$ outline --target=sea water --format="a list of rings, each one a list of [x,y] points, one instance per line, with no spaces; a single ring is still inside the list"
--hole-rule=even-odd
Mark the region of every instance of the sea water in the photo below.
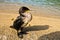
[[[60,0],[0,0],[0,3],[8,3],[6,2],[11,3],[22,3],[32,5],[39,6],[40,7],[41,6],[47,8],[45,9],[53,10],[52,12],[58,12],[56,14],[60,16]],[[53,8],[54,8],[55,9],[53,9]],[[55,14],[56,13],[54,13],[54,14]]]
[[[39,6],[49,6],[47,5],[51,6],[55,6],[57,10],[58,8],[60,11],[60,0],[0,0],[0,4],[1,2],[5,3],[3,2],[15,3],[22,3],[26,4],[24,3],[29,4]]]
[[[16,3],[25,3],[33,5],[53,5],[60,6],[60,0],[0,0],[0,2],[5,2]]]

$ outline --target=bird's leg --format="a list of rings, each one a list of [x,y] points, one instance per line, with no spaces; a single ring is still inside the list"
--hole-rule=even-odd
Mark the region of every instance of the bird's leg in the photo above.
[[[23,31],[23,27],[20,28],[20,30],[17,30],[17,34],[19,38],[23,38],[23,33],[22,32]],[[20,31],[20,30],[22,30]]]
[[[21,32],[23,32],[24,27],[21,27]]]
[[[31,26],[30,23],[29,26]]]
[[[19,32],[23,35],[24,34],[28,34],[24,28],[23,26],[21,29],[21,32]]]

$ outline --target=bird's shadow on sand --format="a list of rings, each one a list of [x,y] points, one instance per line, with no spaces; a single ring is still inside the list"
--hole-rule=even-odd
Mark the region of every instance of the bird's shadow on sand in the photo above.
[[[24,34],[29,34],[27,32],[31,31],[35,31],[46,30],[49,28],[49,25],[35,25],[33,26],[29,26],[23,29],[23,31],[24,33],[19,33],[21,32],[17,33],[20,35],[17,36],[21,35],[20,38],[24,38],[23,37]]]
[[[29,32],[30,31],[34,31],[45,30],[49,28],[49,25],[35,25],[33,26],[29,26],[25,28],[24,27],[24,31]]]

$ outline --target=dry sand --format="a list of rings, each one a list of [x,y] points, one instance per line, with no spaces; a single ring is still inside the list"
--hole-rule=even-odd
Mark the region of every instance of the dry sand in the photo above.
[[[57,33],[59,37],[60,33],[59,32],[60,32],[60,17],[55,15],[55,16],[51,14],[51,15],[47,14],[47,16],[45,14],[47,13],[52,13],[53,11],[50,11],[48,12],[47,9],[41,8],[40,9],[37,9],[37,7],[34,7],[34,6],[27,6],[33,10],[35,10],[32,12],[33,18],[32,21],[28,24],[26,29],[27,29],[28,34],[27,35],[24,35],[24,37],[23,40],[47,40],[47,39],[50,40],[50,39],[48,39],[48,36],[47,39],[46,38],[44,39],[44,38],[41,39],[40,37],[46,35],[50,36],[50,35],[47,35],[53,32],[56,32],[59,31],[59,32]],[[19,14],[18,13],[19,6],[17,5],[4,6],[5,4],[2,5],[2,7],[0,3],[1,8],[0,8],[0,40],[21,40],[20,38],[18,38],[18,36],[17,36],[17,31],[15,29],[10,28],[10,25],[12,25],[13,22],[15,19]],[[53,34],[51,36],[53,36],[52,38],[54,38],[54,39],[51,39],[51,40],[54,40],[55,39],[55,37],[57,37],[57,36],[53,36]],[[21,4],[20,7],[21,7]],[[55,12],[58,13],[58,12]],[[29,25],[30,24],[30,26]],[[44,10],[43,9],[44,9]],[[39,13],[40,13],[40,14]],[[59,18],[58,17],[59,17]],[[58,34],[59,33],[59,34]],[[59,40],[60,40],[60,39]]]

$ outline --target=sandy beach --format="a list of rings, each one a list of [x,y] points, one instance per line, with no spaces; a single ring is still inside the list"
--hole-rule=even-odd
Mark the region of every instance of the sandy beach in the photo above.
[[[30,9],[34,11],[31,11],[32,15],[33,15],[33,18],[32,21],[28,24],[25,30],[27,30],[28,33],[27,35],[24,35],[24,37],[23,40],[54,40],[55,39],[55,37],[57,37],[56,40],[57,40],[57,38],[60,40],[57,36],[59,36],[60,35],[60,16],[59,16],[60,15],[59,13],[60,13],[59,10],[57,10],[53,8],[52,10],[55,10],[55,11],[52,11],[47,9],[48,8],[38,7],[37,6],[35,7],[33,5],[32,6],[27,6],[27,5],[25,5],[24,4],[22,5],[22,4],[21,5],[14,4],[14,5],[10,4],[9,5],[7,4],[5,5],[5,4],[0,4],[0,40],[6,39],[5,40],[21,40],[20,38],[18,38],[18,36],[17,36],[17,31],[15,29],[10,28],[10,25],[12,25],[13,22],[19,14],[18,14],[18,11],[20,7],[24,5],[25,6],[29,7]],[[45,37],[49,37],[44,39],[44,37],[41,36],[48,35],[48,36]],[[55,34],[55,32],[58,32],[57,34]],[[50,33],[52,33],[52,35],[49,35]],[[53,36],[55,34],[55,36]],[[51,36],[52,38],[50,38]],[[51,39],[54,38],[54,39]],[[54,14],[54,13],[56,13]],[[30,24],[30,26],[29,25]],[[58,35],[56,36],[56,35]],[[56,14],[57,13],[57,14]],[[59,15],[58,14],[59,14]],[[58,31],[59,31],[59,32]],[[54,33],[54,34],[53,33]],[[50,38],[50,39],[49,38]]]

